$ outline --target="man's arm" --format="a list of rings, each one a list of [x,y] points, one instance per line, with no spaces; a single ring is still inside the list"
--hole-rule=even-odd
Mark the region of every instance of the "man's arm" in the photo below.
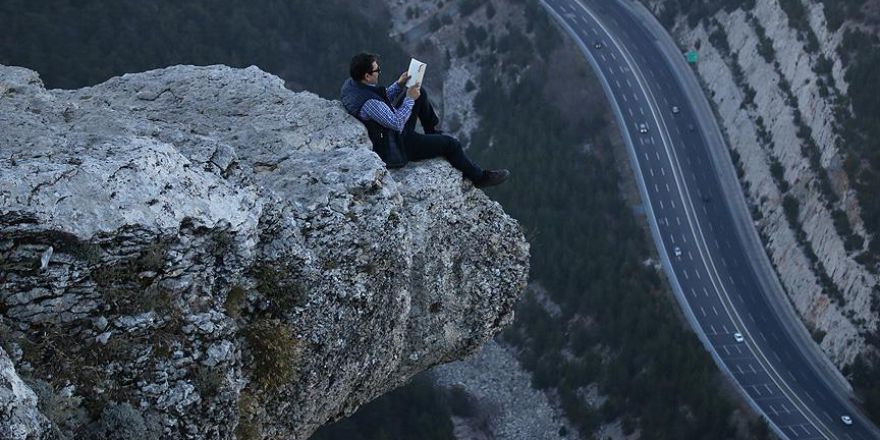
[[[360,112],[360,116],[364,119],[370,119],[390,129],[401,132],[410,116],[414,104],[414,100],[407,96],[399,108],[393,109],[380,100],[372,99],[368,100],[363,106]]]
[[[386,88],[386,95],[389,99],[390,102],[394,102],[399,94],[400,93],[405,90],[404,86],[410,77],[409,73],[405,71],[400,76],[393,84]]]
[[[394,102],[398,96],[404,89],[398,82],[393,83],[393,84],[386,88],[386,94],[390,102]]]

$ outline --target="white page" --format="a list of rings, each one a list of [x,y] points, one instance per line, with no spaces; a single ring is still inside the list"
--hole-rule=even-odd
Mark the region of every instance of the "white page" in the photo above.
[[[408,72],[410,76],[409,80],[407,81],[406,85],[407,89],[417,83],[421,83],[423,79],[426,68],[426,64],[417,60],[412,57],[409,67]]]

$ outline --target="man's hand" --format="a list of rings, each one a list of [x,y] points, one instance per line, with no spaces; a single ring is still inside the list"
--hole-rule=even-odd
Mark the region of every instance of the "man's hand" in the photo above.
[[[414,100],[418,99],[420,96],[420,83],[416,83],[411,87],[407,89],[407,96],[413,99]]]
[[[397,81],[397,84],[402,87],[405,86],[406,83],[409,79],[411,75],[409,75],[408,71],[406,71],[402,73]]]

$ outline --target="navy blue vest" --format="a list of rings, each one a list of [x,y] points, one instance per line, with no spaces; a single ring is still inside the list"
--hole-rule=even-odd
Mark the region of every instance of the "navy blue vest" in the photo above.
[[[359,120],[366,126],[369,137],[373,145],[373,149],[385,163],[387,167],[392,168],[403,167],[408,161],[405,152],[403,140],[400,133],[383,126],[376,121],[361,119],[359,115],[364,104],[371,99],[378,99],[393,109],[392,105],[387,96],[385,88],[364,85],[349,78],[344,83],[341,89],[341,101],[347,112]]]

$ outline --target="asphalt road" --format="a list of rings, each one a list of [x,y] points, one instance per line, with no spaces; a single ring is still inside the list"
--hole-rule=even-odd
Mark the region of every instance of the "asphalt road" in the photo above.
[[[713,136],[693,96],[701,92],[688,89],[672,61],[651,32],[645,16],[634,13],[627,0],[541,0],[565,31],[578,42],[603,84],[623,132],[655,240],[673,288],[689,321],[719,366],[737,385],[749,404],[766,418],[778,436],[790,439],[875,439],[878,431],[850,402],[841,384],[812,343],[792,329],[802,325],[791,311],[782,314],[778,294],[770,290],[754,254],[756,246],[742,233],[743,211],[734,209],[730,187],[719,176],[718,155],[713,156],[709,143]],[[842,421],[843,414],[854,419],[851,426]]]

